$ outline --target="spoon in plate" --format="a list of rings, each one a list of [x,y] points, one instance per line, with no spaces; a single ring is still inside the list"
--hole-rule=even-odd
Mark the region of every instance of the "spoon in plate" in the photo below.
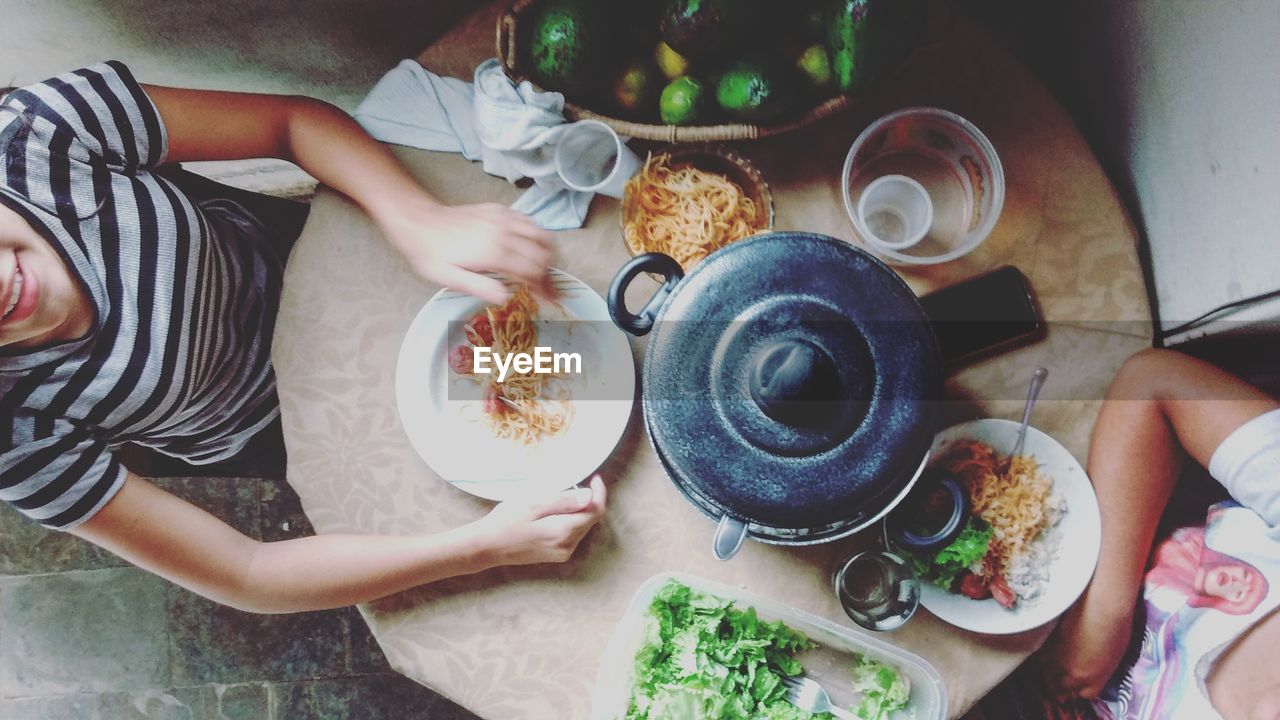
[[[1009,461],[1021,454],[1025,443],[1026,435],[1032,411],[1041,388],[1048,374],[1047,368],[1039,367],[1035,372],[1031,381],[1023,416],[1014,446],[1008,456]]]

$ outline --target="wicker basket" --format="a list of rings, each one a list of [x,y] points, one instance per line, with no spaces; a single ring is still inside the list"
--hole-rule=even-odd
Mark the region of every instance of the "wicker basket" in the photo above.
[[[791,117],[775,124],[761,125],[737,123],[700,126],[682,126],[640,123],[603,115],[566,100],[563,113],[570,120],[597,119],[608,124],[621,135],[631,138],[673,143],[749,140],[781,134],[805,127],[842,110],[850,105],[852,100],[849,96],[836,95],[797,117]],[[519,45],[520,37],[518,26],[522,19],[526,22],[541,0],[517,0],[499,20],[497,28],[497,51],[506,74],[515,82],[530,81],[536,88],[536,83],[521,66],[522,49]]]

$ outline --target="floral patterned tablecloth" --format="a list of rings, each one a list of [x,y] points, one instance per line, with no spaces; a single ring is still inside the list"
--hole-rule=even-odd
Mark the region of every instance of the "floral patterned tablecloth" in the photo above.
[[[930,271],[901,273],[920,294],[1004,264],[1016,265],[1029,277],[1051,327],[1044,342],[953,372],[947,384],[949,420],[986,416],[1017,418],[1032,369],[1041,363],[1052,370],[1033,421],[1084,461],[1093,420],[1106,385],[1125,357],[1150,344],[1149,313],[1132,228],[1109,181],[1068,117],[1039,83],[986,35],[937,5],[926,44],[890,83],[845,114],[789,136],[736,146],[759,168],[776,193],[776,228],[814,231],[848,239],[852,234],[839,197],[838,176],[848,144],[872,119],[900,106],[936,104],[969,118],[991,138],[1003,161],[1008,187],[1003,215],[988,241],[968,257]],[[860,536],[819,547],[787,549],[751,542],[729,563],[714,560],[709,547],[715,525],[686,502],[665,476],[643,436],[638,402],[628,431],[602,471],[610,486],[610,512],[569,563],[560,566],[502,569],[424,587],[360,608],[393,667],[487,718],[584,719],[604,643],[634,591],[657,571],[680,570],[737,585],[842,623],[846,621],[827,585],[832,564],[873,539]],[[436,289],[413,276],[357,208],[331,191],[321,191],[290,261],[274,346],[289,463],[288,476],[317,532],[414,533],[439,531],[479,517],[492,507],[436,477],[414,453],[398,420],[394,396],[395,367],[401,340],[413,317]],[[1049,628],[1009,637],[989,637],[954,629],[923,611],[902,630],[881,637],[927,658],[945,678],[952,716],[960,715],[1041,644]],[[585,229],[558,234],[559,265],[601,292],[627,256],[618,229],[617,201],[597,197]],[[512,201],[521,191],[455,155],[396,149],[416,177],[446,202]],[[464,77],[491,52],[498,2],[478,11],[419,58],[436,72]],[[637,339],[632,346],[639,363],[645,344]]]

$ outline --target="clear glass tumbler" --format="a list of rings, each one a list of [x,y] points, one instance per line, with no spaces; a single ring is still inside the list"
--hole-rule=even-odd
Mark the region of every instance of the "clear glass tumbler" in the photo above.
[[[920,604],[920,583],[903,557],[891,552],[876,550],[856,554],[840,565],[833,576],[833,584],[838,599],[846,614],[861,627],[876,631],[889,631],[900,627],[910,619]]]

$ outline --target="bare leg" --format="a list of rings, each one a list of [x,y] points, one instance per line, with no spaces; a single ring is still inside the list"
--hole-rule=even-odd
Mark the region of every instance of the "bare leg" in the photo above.
[[[1177,353],[1152,350],[1131,357],[1114,380],[1095,426],[1089,460],[1089,473],[1098,496],[1102,519],[1102,544],[1097,570],[1082,599],[1065,615],[1045,651],[1049,680],[1066,695],[1095,697],[1118,666],[1130,637],[1133,614],[1159,519],[1166,507],[1178,473],[1181,447],[1195,460],[1205,466],[1214,451],[1231,432],[1251,419],[1277,407],[1276,402],[1254,388],[1208,364]]]

